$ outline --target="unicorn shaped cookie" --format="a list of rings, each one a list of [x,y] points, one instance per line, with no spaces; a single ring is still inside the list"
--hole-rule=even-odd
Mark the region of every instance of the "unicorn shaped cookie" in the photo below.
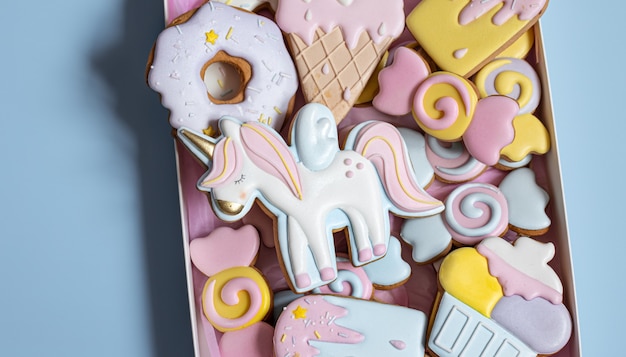
[[[333,232],[345,229],[349,238],[350,258],[353,266],[361,266],[385,256],[390,238],[389,212],[402,217],[423,217],[442,212],[443,204],[429,195],[416,183],[403,139],[396,128],[389,123],[374,121],[361,123],[350,131],[343,149],[340,149],[336,125],[331,111],[322,104],[306,104],[296,115],[291,134],[293,145],[288,145],[276,131],[264,124],[256,122],[241,122],[231,117],[223,117],[218,124],[222,135],[215,139],[180,127],[177,137],[210,169],[199,179],[198,188],[209,193],[212,206],[217,216],[226,221],[240,220],[257,200],[276,218],[277,250],[292,289],[299,293],[309,291],[333,281],[337,275],[337,269]]]

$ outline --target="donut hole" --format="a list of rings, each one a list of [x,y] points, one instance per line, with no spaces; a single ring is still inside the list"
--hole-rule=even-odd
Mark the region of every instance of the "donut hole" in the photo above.
[[[225,51],[219,51],[213,58],[206,62],[201,71],[201,76],[204,83],[209,98],[213,103],[220,104],[235,104],[244,101],[244,91],[251,77],[251,67],[249,63],[242,58],[230,56]]]

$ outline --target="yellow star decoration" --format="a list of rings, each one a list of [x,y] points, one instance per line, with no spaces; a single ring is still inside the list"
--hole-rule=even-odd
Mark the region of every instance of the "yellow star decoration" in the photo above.
[[[297,308],[292,311],[292,313],[295,319],[305,319],[306,317],[307,310],[298,305]]]
[[[205,33],[206,37],[206,42],[214,45],[219,36],[217,33],[216,34],[212,28],[210,31]]]

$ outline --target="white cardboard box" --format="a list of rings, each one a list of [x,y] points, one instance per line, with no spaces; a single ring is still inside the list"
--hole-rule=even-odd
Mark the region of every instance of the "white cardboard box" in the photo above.
[[[581,353],[576,301],[573,266],[571,257],[567,219],[563,193],[557,136],[555,131],[548,72],[541,32],[541,27],[538,23],[535,28],[535,53],[536,63],[532,63],[542,79],[542,100],[536,116],[541,118],[550,133],[551,141],[551,149],[543,158],[545,169],[545,187],[550,194],[551,200],[548,208],[552,223],[549,232],[541,238],[555,243],[557,247],[557,255],[550,265],[559,273],[564,286],[564,303],[570,311],[573,321],[572,337],[566,347],[554,356],[565,357],[579,357]],[[189,244],[191,236],[201,230],[206,234],[219,225],[224,225],[212,213],[206,196],[195,189],[196,182],[204,170],[177,141],[174,148],[176,152],[182,226],[182,233],[186,267],[191,322],[195,355],[200,357],[211,356],[219,356],[219,350],[217,346],[217,335],[203,317],[197,296],[202,284],[198,281],[201,275],[192,265],[190,257]],[[204,216],[202,224],[198,224],[198,217]],[[165,0],[166,10],[168,0]]]

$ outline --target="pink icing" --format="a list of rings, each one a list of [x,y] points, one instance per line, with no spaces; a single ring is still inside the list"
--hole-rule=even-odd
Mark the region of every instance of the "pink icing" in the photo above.
[[[434,170],[436,177],[445,182],[466,182],[478,176],[486,170],[487,166],[478,160],[473,159],[462,142],[447,143],[439,140],[431,136],[426,135],[426,152],[427,158]]]
[[[515,135],[515,131],[513,125],[513,120],[519,111],[519,106],[517,102],[509,97],[501,96],[490,96],[478,101],[475,110],[474,115],[470,124],[463,135],[463,139],[466,147],[470,154],[478,160],[487,165],[492,166],[496,164],[500,158],[500,154],[501,150],[512,142]]]
[[[461,12],[459,16],[459,24],[466,25],[477,19],[495,7],[503,3],[503,5],[496,13],[492,20],[493,24],[498,25],[502,25],[512,17],[517,14],[520,21],[526,21],[530,20],[538,16],[544,8],[548,0],[491,0],[487,1],[483,0],[472,0]]]
[[[213,155],[212,167],[209,173],[202,183],[202,186],[209,187],[215,187],[215,186],[230,180],[235,180],[234,176],[240,172],[242,167],[242,154],[241,150],[237,145],[233,145],[232,140],[229,138],[225,140],[221,140],[216,144]]]
[[[343,343],[354,344],[364,341],[364,336],[358,332],[341,326],[339,320],[349,314],[347,309],[327,302],[322,295],[310,295],[298,299],[288,305],[283,311],[276,324],[274,338],[275,356],[295,355],[296,351],[302,357],[317,356],[320,352],[307,341],[313,340],[331,343]]]
[[[273,348],[272,339],[274,331],[273,327],[264,322],[259,322],[240,330],[226,332],[222,337],[219,344],[221,357],[273,357]]]
[[[249,266],[254,260],[259,250],[260,240],[258,233],[253,226],[247,225],[237,230],[227,227],[220,227],[211,232],[208,236],[195,239],[190,243],[190,254],[193,264],[203,273],[209,277],[223,270],[237,266]]]
[[[562,303],[562,294],[556,290],[525,274],[514,268],[499,256],[484,245],[480,245],[476,248],[479,253],[487,258],[490,274],[498,278],[499,283],[502,285],[505,296],[519,295],[527,300],[531,300],[537,297],[541,297],[549,301],[554,304],[558,304]]]
[[[284,32],[296,34],[306,43],[310,45],[313,40],[315,29],[320,28],[327,33],[339,25],[345,40],[349,48],[355,47],[362,31],[366,31],[375,43],[379,43],[386,38],[396,38],[401,34],[404,28],[403,0],[386,0],[383,5],[377,0],[292,0],[290,1],[280,1],[276,13],[276,22]]]
[[[165,2],[167,3],[166,11],[167,15],[166,22],[169,24],[176,18],[181,15],[190,10],[197,8],[205,2],[205,0],[169,0]]]
[[[294,195],[302,200],[302,185],[296,163],[289,149],[281,138],[266,126],[258,123],[251,122],[241,125],[241,140],[246,153],[255,164],[260,168],[276,177],[281,179],[291,190]]]
[[[412,169],[403,139],[399,132],[393,125],[383,122],[375,122],[366,126],[359,131],[357,142],[354,149],[373,163],[384,183],[383,185],[390,199],[397,207],[408,212],[423,212],[441,207],[441,202],[433,198],[422,189],[417,183],[411,172]]]
[[[411,102],[418,85],[427,78],[430,73],[428,66],[419,54],[413,50],[405,47],[399,47],[395,52],[392,64],[380,71],[378,78],[380,89],[372,103],[375,108],[385,113],[392,115],[405,115],[411,112]]]
[[[470,112],[472,105],[471,98],[465,83],[460,78],[451,74],[439,72],[432,75],[422,82],[417,89],[413,102],[413,110],[416,116],[421,122],[421,124],[433,130],[443,130],[453,125],[456,121],[461,110],[463,109],[466,116],[470,117]],[[436,119],[429,116],[424,107],[424,97],[431,87],[439,84],[448,84],[454,87],[461,96],[464,108],[460,108],[458,103],[453,99],[449,97],[444,97],[437,100],[434,107],[444,115],[440,118]]]

